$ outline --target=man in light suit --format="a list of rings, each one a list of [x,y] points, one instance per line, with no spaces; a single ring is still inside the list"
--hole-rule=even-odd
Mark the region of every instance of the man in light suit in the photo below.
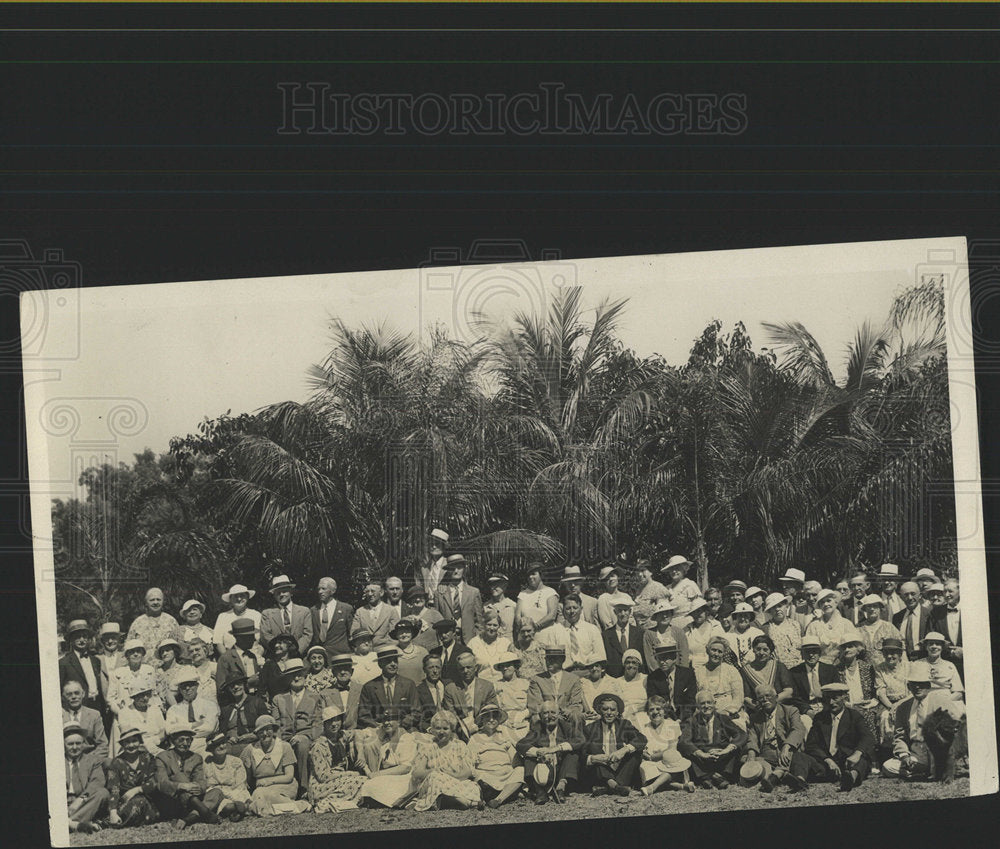
[[[805,741],[806,732],[796,708],[786,704],[778,704],[775,688],[763,683],[755,688],[755,703],[757,710],[749,717],[746,762],[760,758],[772,766],[774,772],[761,778],[760,791],[768,794],[786,778],[794,791],[806,787],[810,764],[802,752]]]
[[[58,662],[60,684],[64,685],[70,680],[79,682],[85,691],[85,705],[103,714],[105,703],[101,689],[101,681],[102,667],[99,659],[90,652],[91,631],[87,622],[81,619],[70,622],[65,635],[71,647]]]
[[[810,774],[839,783],[841,791],[848,791],[860,785],[869,774],[875,754],[875,740],[860,712],[846,706],[849,690],[847,683],[834,682],[823,686],[824,709],[815,716],[806,741],[805,753],[810,759]]]
[[[80,726],[70,723],[64,727],[64,742],[66,758],[67,800],[70,832],[91,833],[101,829],[94,822],[111,797],[105,785],[105,775],[101,758],[92,752],[85,753],[86,739]]]
[[[166,718],[168,727],[186,723],[194,735],[190,750],[204,757],[207,751],[207,740],[217,732],[219,727],[220,708],[216,701],[201,697],[198,693],[200,680],[193,667],[187,666],[188,671],[180,673],[175,679],[180,697],[177,703],[168,708]]]
[[[447,683],[444,690],[444,707],[454,713],[459,718],[459,734],[467,741],[476,730],[475,719],[484,705],[489,704],[499,706],[497,695],[493,684],[478,676],[479,666],[472,651],[467,650],[458,657],[459,675],[458,680]]]
[[[69,680],[62,687],[63,705],[63,723],[79,726],[85,738],[84,752],[92,752],[102,761],[108,758],[109,746],[102,718],[98,710],[84,706],[85,697],[84,689],[78,681]]]
[[[349,631],[355,612],[352,606],[336,599],[337,583],[332,577],[323,577],[318,582],[317,593],[319,601],[311,610],[312,618],[313,645],[320,646],[326,650],[329,657],[339,654],[350,654]]]
[[[691,773],[696,784],[704,788],[726,789],[735,779],[741,753],[747,741],[747,734],[722,713],[717,713],[714,694],[703,690],[696,694],[696,712],[682,723],[682,735],[678,745],[678,751],[692,762]]]
[[[322,731],[322,712],[324,705],[323,698],[305,687],[306,671],[302,659],[294,658],[286,662],[285,674],[289,680],[289,691],[275,696],[272,714],[279,724],[279,737],[289,743],[296,755],[299,785],[304,789],[308,786],[308,752]]]
[[[266,649],[277,634],[288,634],[295,638],[298,645],[300,655],[304,656],[312,642],[313,634],[312,615],[310,609],[292,602],[292,592],[296,586],[286,575],[278,575],[272,579],[270,590],[277,606],[261,612],[261,641]]]
[[[424,590],[429,604],[433,605],[437,595],[437,590],[444,574],[446,567],[446,552],[449,536],[445,531],[436,528],[431,530],[428,541],[428,556],[424,565],[417,567],[414,571],[414,586],[419,587]]]
[[[467,642],[479,634],[485,618],[482,599],[479,590],[466,584],[464,580],[466,565],[465,559],[460,553],[447,557],[447,570],[443,579],[437,590],[435,605],[442,616],[453,618],[459,623],[463,642]]]
[[[559,646],[545,649],[545,659],[547,671],[531,678],[527,696],[527,707],[532,721],[537,720],[542,703],[547,700],[552,700],[558,705],[560,717],[572,721],[577,729],[582,729],[582,719],[585,709],[581,684],[578,676],[563,669],[567,651]]]
[[[899,592],[906,607],[892,617],[892,623],[902,635],[908,659],[912,661],[924,657],[921,645],[922,641],[928,632],[932,630],[930,623],[931,617],[930,611],[923,606],[919,585],[914,582],[906,582],[901,587]]]
[[[422,732],[426,732],[431,718],[444,706],[444,695],[447,682],[442,679],[443,666],[440,656],[429,653],[423,660],[424,680],[417,687],[418,708],[414,723],[414,728]]]
[[[377,661],[382,674],[363,685],[361,690],[358,713],[358,724],[360,728],[376,728],[380,723],[383,708],[398,708],[404,718],[416,709],[419,701],[415,682],[398,675],[399,650],[394,646],[385,646],[377,651]]]
[[[351,627],[351,633],[358,631],[369,631],[373,636],[373,646],[379,646],[392,641],[388,634],[400,619],[400,611],[383,601],[381,584],[373,581],[368,583],[363,591],[363,605],[356,609]]]

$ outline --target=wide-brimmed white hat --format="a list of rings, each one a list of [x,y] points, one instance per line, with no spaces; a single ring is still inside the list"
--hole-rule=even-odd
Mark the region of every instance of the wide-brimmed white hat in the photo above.
[[[779,578],[779,582],[794,582],[805,583],[805,575],[804,571],[794,568],[788,568],[784,575]]]
[[[873,594],[868,594],[862,598],[860,603],[862,607],[870,605],[878,605],[885,606],[885,602],[879,595]]]
[[[673,773],[682,772],[688,769],[691,765],[691,761],[681,755],[676,748],[670,747],[663,751],[661,757],[662,764],[667,771]]]
[[[756,595],[764,595],[766,591],[761,588],[756,586],[751,586],[747,588],[744,594],[744,599],[749,599]]]
[[[786,602],[787,598],[783,593],[771,593],[766,597],[764,607],[765,611],[769,611],[775,607]]]
[[[675,613],[676,607],[668,598],[662,598],[657,602],[650,615],[654,617],[661,613]]]
[[[822,589],[818,594],[816,599],[816,603],[818,604],[828,597],[832,597],[836,600],[839,599],[840,595],[836,590],[830,589]]]
[[[206,605],[202,602],[198,600],[194,599],[190,599],[185,602],[181,608],[180,611],[182,614],[187,612],[191,608],[196,606],[201,607],[203,611],[206,609]]]
[[[745,602],[740,602],[734,607],[732,615],[734,616],[740,614],[748,614],[753,615],[756,613],[752,606]]]
[[[674,568],[680,568],[687,572],[693,564],[689,559],[682,555],[673,555],[668,561],[660,570],[662,572],[667,572]]]
[[[225,603],[229,603],[232,595],[243,594],[247,594],[249,599],[255,597],[255,591],[242,584],[236,584],[231,586],[228,592],[222,594],[221,598]]]

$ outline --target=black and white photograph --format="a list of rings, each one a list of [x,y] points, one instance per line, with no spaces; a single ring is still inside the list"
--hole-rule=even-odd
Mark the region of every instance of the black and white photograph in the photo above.
[[[238,839],[951,799],[997,792],[997,765],[968,261],[979,245],[952,233],[938,238],[532,261],[534,245],[494,239],[472,240],[457,253],[430,247],[420,268],[80,288],[72,255],[44,259],[65,285],[20,295],[25,402],[51,842],[57,846]]]

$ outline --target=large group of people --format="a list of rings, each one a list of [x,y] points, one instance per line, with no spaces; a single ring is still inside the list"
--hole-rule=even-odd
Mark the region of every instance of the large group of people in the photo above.
[[[942,735],[923,731],[931,716],[944,717],[961,734],[965,717],[959,583],[925,568],[906,580],[894,564],[858,571],[843,584],[828,588],[789,568],[771,591],[736,580],[701,592],[685,556],[607,565],[596,574],[602,592],[585,594],[583,571],[572,564],[553,577],[542,563],[531,563],[515,598],[508,596],[508,576],[491,574],[484,592],[467,582],[465,556],[448,550],[448,534],[432,530],[427,562],[413,573],[366,585],[357,608],[337,598],[337,581],[322,577],[311,608],[294,602],[296,584],[284,573],[270,580],[271,607],[251,608],[254,590],[238,583],[220,597],[228,608],[207,625],[204,602],[187,599],[173,618],[158,587],[145,592],[145,610],[124,632],[118,623],[69,622],[60,659],[69,829],[82,832],[170,821],[175,827],[292,813],[333,813],[362,807],[492,809],[524,797],[535,804],[562,803],[573,793],[629,795],[750,787],[804,792],[812,782],[832,781],[847,793],[875,772],[903,780],[934,780]]]

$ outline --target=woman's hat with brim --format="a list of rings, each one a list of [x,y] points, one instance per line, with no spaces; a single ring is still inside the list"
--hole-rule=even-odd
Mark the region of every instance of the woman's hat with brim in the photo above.
[[[787,598],[783,593],[771,593],[765,599],[764,607],[765,613],[786,602]]]
[[[616,566],[606,566],[599,571],[599,580],[604,581],[606,580],[615,574],[620,574],[620,568]]]
[[[141,651],[144,655],[146,652],[146,648],[143,642],[139,639],[133,638],[125,642],[123,649],[123,654],[127,655],[134,651]]]
[[[622,662],[623,664],[628,660],[635,660],[642,664],[642,655],[638,650],[630,648],[625,651],[622,655]]]
[[[407,591],[406,597],[408,601],[414,601],[419,598],[426,599],[428,598],[428,594],[426,590],[418,586],[413,586]]]
[[[487,704],[482,706],[476,715],[476,719],[477,725],[482,725],[485,718],[494,714],[499,715],[499,723],[502,724],[506,723],[508,719],[508,713],[497,705]]]
[[[329,720],[340,718],[344,717],[346,713],[342,705],[335,703],[324,706],[322,713],[322,720],[324,723]]]
[[[666,573],[676,568],[680,568],[686,573],[693,564],[692,562],[682,555],[673,555],[668,561],[660,570],[661,573]]]
[[[691,765],[691,761],[681,755],[676,748],[671,747],[663,751],[661,755],[661,759],[664,769],[671,773],[679,773],[689,769]]]
[[[420,627],[410,618],[404,617],[396,622],[388,634],[392,639],[398,639],[399,630],[406,630],[412,635],[417,635],[420,631]]]
[[[123,743],[132,738],[138,737],[142,741],[143,736],[142,732],[137,727],[131,726],[121,731],[119,738],[119,743]]]
[[[270,714],[264,713],[256,719],[254,727],[255,734],[265,728],[272,728],[276,729],[280,727],[280,725],[276,719],[272,716]]]
[[[601,693],[594,697],[592,702],[592,706],[595,711],[599,711],[601,706],[608,701],[613,701],[618,708],[619,713],[623,713],[625,708],[624,702],[621,697],[613,693]]]
[[[181,652],[181,647],[178,641],[170,637],[167,637],[160,641],[156,649],[156,654],[158,658],[162,658],[162,650],[165,648],[170,647],[174,648],[176,653]]]
[[[248,680],[248,676],[244,674],[236,674],[227,679],[223,685],[223,689],[228,692],[232,686],[238,683],[244,685],[245,685]]]
[[[184,603],[180,610],[180,613],[183,614],[193,607],[200,607],[203,611],[206,609],[206,605],[202,602],[198,600],[194,599],[190,599]]]
[[[208,751],[212,751],[220,745],[224,743],[228,743],[228,738],[223,732],[217,732],[206,740],[206,748]]]
[[[514,665],[519,668],[522,664],[522,659],[517,655],[509,651],[500,655],[499,659],[493,666],[493,668],[499,670],[508,665]]]
[[[662,598],[657,602],[650,615],[655,618],[658,615],[667,613],[672,614],[676,611],[676,607],[668,598]]]
[[[937,642],[947,646],[950,642],[946,636],[938,632],[928,632],[920,641],[920,643],[925,645],[929,642]]]
[[[86,620],[82,619],[72,620],[67,627],[66,634],[67,639],[75,633],[82,632],[91,633],[91,629]]]
[[[242,584],[236,584],[231,586],[228,592],[222,594],[221,597],[222,601],[226,603],[230,603],[232,595],[246,594],[250,600],[255,596],[255,591]]]
[[[267,647],[272,650],[274,646],[280,643],[283,643],[291,647],[297,648],[298,642],[295,637],[289,634],[279,634],[272,638]]]
[[[691,603],[687,611],[687,616],[692,616],[703,609],[709,609],[708,602],[702,597],[696,597]]]
[[[508,576],[500,573],[490,575],[487,579],[487,583],[494,584],[508,584],[509,582]]]
[[[751,605],[745,602],[741,602],[734,606],[732,616],[744,615],[755,615],[756,612]]]
[[[765,778],[771,776],[771,768],[768,762],[759,757],[752,761],[748,761],[741,766],[739,774],[739,785],[746,788],[757,785]]]
[[[863,607],[871,605],[878,605],[884,607],[885,603],[881,597],[875,594],[868,594],[861,599],[860,605]]]
[[[746,592],[744,594],[744,598],[747,600],[757,595],[766,595],[765,590],[756,586],[752,586],[747,588]]]
[[[155,691],[155,687],[147,681],[141,681],[141,680],[133,683],[128,691],[130,698],[134,698],[143,694],[151,694]]]
[[[823,602],[826,598],[831,597],[836,601],[839,600],[840,595],[836,590],[830,589],[823,589],[818,594],[816,600],[817,605]]]

